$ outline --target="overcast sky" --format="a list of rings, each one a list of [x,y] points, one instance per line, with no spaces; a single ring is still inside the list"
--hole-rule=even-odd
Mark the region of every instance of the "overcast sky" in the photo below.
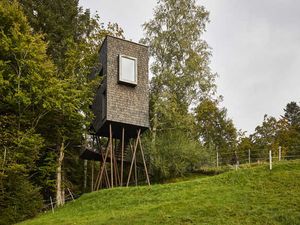
[[[213,54],[211,65],[213,71],[220,75],[217,81],[218,93],[224,96],[223,104],[228,110],[228,116],[232,118],[237,128],[252,133],[257,125],[262,123],[264,114],[278,117],[283,114],[283,109],[288,102],[295,101],[299,103],[300,97],[300,0],[202,0],[197,3],[204,5],[210,13],[210,23],[204,38],[212,48]],[[142,24],[152,18],[153,9],[156,4],[156,0],[129,0],[125,1],[111,0],[80,0],[80,4],[86,8],[90,8],[92,12],[98,11],[103,22],[116,22],[124,29],[126,38],[137,42],[143,35]]]

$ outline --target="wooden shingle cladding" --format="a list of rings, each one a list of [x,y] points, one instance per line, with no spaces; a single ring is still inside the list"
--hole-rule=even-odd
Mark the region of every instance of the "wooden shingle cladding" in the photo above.
[[[127,138],[135,137],[138,129],[145,130],[149,127],[149,99],[148,76],[148,47],[143,45],[110,36],[107,36],[102,45],[99,55],[102,68],[103,80],[97,91],[93,106],[92,107],[95,117],[93,124],[93,127],[97,135],[108,137],[109,135],[109,124],[112,124],[113,136],[120,139],[122,131],[122,127],[126,128],[125,134]],[[137,84],[133,85],[119,82],[119,55],[126,55],[137,59]]]

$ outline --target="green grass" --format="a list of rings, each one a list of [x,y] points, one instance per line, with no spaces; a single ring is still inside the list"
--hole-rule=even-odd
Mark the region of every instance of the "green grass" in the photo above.
[[[104,190],[84,195],[74,202],[69,203],[64,207],[57,209],[54,214],[50,212],[41,215],[35,219],[23,222],[22,224],[40,224],[44,225],[51,224],[134,224],[218,224],[223,225],[230,224],[261,224],[268,225],[285,224],[289,225],[300,224],[300,160],[295,161],[276,163],[270,173],[267,165],[264,165],[227,172],[216,176],[195,178],[191,180],[168,184],[145,187],[117,188],[110,190]]]

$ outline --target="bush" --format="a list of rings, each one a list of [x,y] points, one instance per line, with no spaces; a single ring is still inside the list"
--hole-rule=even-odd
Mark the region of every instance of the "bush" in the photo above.
[[[14,224],[15,223],[26,219],[35,216],[42,207],[42,198],[40,194],[39,195],[39,190],[28,181],[28,177],[18,173],[9,173],[5,176],[0,177],[0,193],[1,191],[0,200],[0,225]]]
[[[206,154],[204,149],[199,143],[199,142],[191,138],[185,133],[181,131],[177,130],[169,130],[169,131],[158,133],[154,143],[149,136],[145,138],[147,152],[150,157],[150,170],[152,174],[155,181],[159,181],[174,177],[183,176],[184,174],[193,170],[194,165],[202,161]]]

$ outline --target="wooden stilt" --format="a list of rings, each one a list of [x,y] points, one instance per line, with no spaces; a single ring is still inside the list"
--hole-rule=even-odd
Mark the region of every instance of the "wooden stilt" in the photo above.
[[[122,130],[122,134],[121,147],[121,177],[120,186],[124,185],[123,184],[123,169],[124,163],[123,165],[124,161],[124,143],[125,139],[124,141],[125,136],[124,138],[125,134],[125,130],[123,126]]]
[[[101,169],[101,162],[99,162],[99,169],[98,176],[97,174],[96,180],[94,184],[94,188],[92,189],[97,190],[96,187],[97,189],[97,185],[100,177]]]
[[[104,173],[105,177],[105,183],[107,188],[110,188],[110,184],[109,182],[107,169],[105,164],[104,166],[104,170],[105,174]],[[104,161],[104,157],[105,157],[103,152],[101,148],[102,147],[99,147],[101,154],[103,163]],[[110,141],[107,141],[106,148],[105,147],[106,151],[108,150],[109,142]],[[99,146],[100,146],[100,142],[98,139]]]
[[[138,136],[138,140],[137,140],[139,143],[140,148],[143,160],[145,171],[148,185],[150,186],[150,181],[148,173],[147,166],[145,160],[144,154],[141,142],[140,136]]]
[[[107,170],[105,170],[104,177],[105,182],[105,186],[106,188],[110,188],[109,176],[108,175]]]
[[[101,172],[103,168],[104,170],[106,175],[108,176],[107,174],[106,163],[106,159],[103,153],[102,149],[100,145],[100,141],[98,137],[96,140],[99,148],[100,158],[99,166],[100,164],[99,172],[94,185],[94,190],[98,190],[102,182],[102,177]],[[108,140],[106,146],[106,156],[108,152],[108,148],[110,140]],[[102,164],[101,162],[102,159]]]
[[[107,169],[105,167],[105,177],[106,183],[106,187],[109,188],[111,187],[110,182],[110,181]]]
[[[106,149],[106,153],[104,158],[103,165],[102,165],[100,174],[99,181],[103,180],[102,179],[103,174],[105,167],[106,160],[109,152],[109,149]],[[111,141],[113,140],[109,139],[109,143],[108,145],[109,147],[108,148],[112,147],[111,146]],[[96,190],[98,190],[100,185],[100,182],[99,182]]]
[[[134,162],[134,166],[135,174],[134,178],[135,176],[135,184],[137,187],[138,183],[137,168],[137,157],[135,157]],[[136,140],[137,141],[136,139],[134,142],[134,144]]]
[[[135,157],[136,157],[136,153],[137,147],[138,142],[135,142],[134,150],[132,159],[130,168],[128,177],[127,181],[127,185],[126,186],[128,187],[130,179],[133,166]],[[137,135],[139,138],[140,132],[141,131],[139,128],[138,135]]]
[[[94,165],[95,161],[93,159],[92,163],[91,174],[91,190],[93,193],[94,189]]]
[[[133,144],[132,146],[132,142],[130,142],[130,149],[133,156],[134,149],[133,145],[134,147],[135,145],[135,143],[133,139]],[[135,176],[132,176],[132,182],[135,183]]]
[[[110,137],[110,148],[109,146],[110,152],[110,158],[111,174],[111,186],[113,189],[114,185],[114,181],[113,166],[113,145],[112,141],[113,143],[112,138],[112,128],[110,123],[109,127]]]
[[[100,160],[100,169],[98,174],[96,180],[94,180],[94,172],[92,172],[92,176],[91,187],[92,191],[97,190],[101,187],[113,188],[115,186],[121,186],[125,185],[124,178],[124,158],[125,146],[127,142],[125,144],[125,130],[126,129],[122,128],[122,135],[120,140],[113,139],[112,125],[110,123],[109,128],[109,140],[108,138],[105,152],[100,146],[100,141],[101,140],[97,139],[99,147],[100,155],[101,159]],[[142,133],[140,128],[137,133],[137,137],[132,141],[134,142],[129,142],[131,153],[132,151],[132,157],[130,167],[125,166],[127,171],[129,167],[129,171],[126,184],[127,188],[132,179],[136,186],[138,183],[138,175],[137,153],[139,147],[140,149],[142,158],[146,176],[148,185],[150,185],[150,181],[144,153],[140,134]],[[109,167],[110,164],[110,174],[106,167],[107,162]],[[110,155],[110,161],[106,160]],[[122,162],[119,165],[118,160]],[[121,158],[120,155],[120,149],[121,151]],[[134,173],[134,175],[131,174]]]
[[[119,172],[118,163],[116,156],[116,153],[118,145],[117,140],[116,139],[115,148],[115,158],[114,156],[115,164],[116,178],[116,182],[117,186],[120,186],[121,181],[120,180],[120,176]]]

